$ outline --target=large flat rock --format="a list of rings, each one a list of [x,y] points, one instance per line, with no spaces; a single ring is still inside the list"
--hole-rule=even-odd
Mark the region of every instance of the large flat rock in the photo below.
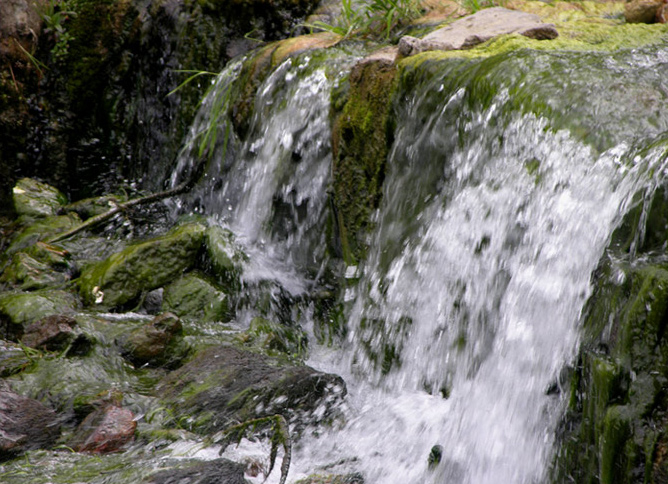
[[[405,57],[432,50],[455,50],[466,49],[501,35],[516,33],[539,40],[552,39],[557,37],[558,33],[554,25],[543,23],[537,15],[524,12],[511,10],[500,7],[494,7],[480,11],[433,32],[421,39],[405,35],[399,42],[399,54]]]

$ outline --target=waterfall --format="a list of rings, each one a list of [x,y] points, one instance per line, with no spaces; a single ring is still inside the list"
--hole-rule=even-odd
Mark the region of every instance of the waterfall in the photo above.
[[[304,438],[295,450],[291,480],[316,472],[360,472],[370,484],[441,483],[457,484],[544,483],[553,451],[557,421],[563,408],[560,373],[572,360],[578,345],[578,322],[592,288],[592,275],[614,230],[639,193],[663,182],[662,150],[642,147],[666,130],[666,116],[659,114],[650,120],[622,116],[638,109],[633,98],[656,83],[655,63],[665,62],[665,54],[651,62],[648,53],[623,53],[616,57],[520,52],[489,63],[452,61],[443,72],[420,72],[429,82],[401,85],[394,111],[396,129],[367,260],[359,267],[349,267],[345,300],[348,335],[343,351],[312,347],[311,366],[343,375],[350,393],[342,425]],[[248,138],[242,142],[231,133],[221,156],[210,165],[199,190],[184,203],[231,227],[266,265],[277,259],[294,275],[322,262],[330,159],[329,94],[356,58],[341,53],[321,69],[309,54],[284,62],[259,88]],[[605,101],[603,93],[623,74],[634,88]],[[427,458],[433,446],[442,446],[442,461],[430,469]],[[236,65],[216,81],[224,93],[229,87]],[[553,75],[557,65],[568,79]],[[174,180],[188,168],[182,162]],[[572,91],[554,88],[560,82]]]

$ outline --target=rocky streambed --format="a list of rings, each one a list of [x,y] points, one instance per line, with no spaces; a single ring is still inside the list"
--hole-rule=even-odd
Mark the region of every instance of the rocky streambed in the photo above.
[[[54,188],[35,180],[21,179],[14,189],[14,203],[20,217],[4,227],[5,241],[0,308],[2,347],[0,354],[0,459],[15,459],[1,468],[2,482],[29,482],[138,482],[244,482],[244,473],[267,472],[265,459],[238,464],[222,458],[199,460],[190,468],[186,457],[175,458],[175,444],[218,453],[233,427],[233,440],[244,438],[280,443],[283,456],[290,441],[300,434],[337,422],[337,407],[347,392],[341,377],[320,372],[302,364],[308,350],[307,337],[293,317],[281,317],[280,305],[306,311],[312,303],[306,295],[290,294],[273,280],[244,281],[245,256],[231,233],[196,217],[179,220],[169,231],[161,218],[139,240],[130,240],[121,215],[106,228],[115,234],[76,235],[56,243],[49,241],[110,205],[107,197],[67,204],[64,196]],[[258,297],[249,302],[240,296],[253,285]],[[236,318],[249,320],[247,325],[232,323]],[[278,429],[277,416],[285,423]]]

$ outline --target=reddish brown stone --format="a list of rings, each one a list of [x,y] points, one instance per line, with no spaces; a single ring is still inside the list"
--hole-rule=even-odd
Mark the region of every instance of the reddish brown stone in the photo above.
[[[34,348],[43,348],[49,350],[57,350],[65,348],[75,337],[72,327],[76,325],[76,321],[71,317],[64,315],[50,315],[32,324],[27,327],[21,341],[24,345]]]
[[[658,9],[656,15],[656,22],[659,23],[668,23],[668,0],[664,0],[664,1]]]
[[[89,414],[79,426],[75,433],[73,449],[81,452],[98,453],[107,453],[119,451],[125,445],[133,440],[137,424],[134,415],[131,411],[115,405],[108,405]]]

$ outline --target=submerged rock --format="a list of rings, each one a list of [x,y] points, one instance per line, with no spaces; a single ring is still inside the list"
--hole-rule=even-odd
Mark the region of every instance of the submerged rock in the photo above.
[[[405,57],[432,50],[456,50],[469,48],[501,35],[516,33],[531,38],[539,40],[553,39],[558,37],[558,32],[553,24],[543,23],[537,15],[507,9],[500,7],[495,7],[481,10],[474,14],[454,22],[429,34],[422,39],[409,36],[403,36],[399,43],[399,54]]]
[[[149,323],[141,327],[119,340],[122,355],[136,366],[148,365],[155,366],[173,366],[185,356],[187,350],[182,344],[182,324],[176,315],[169,313],[163,313],[155,318]]]
[[[57,215],[58,211],[67,201],[66,197],[57,189],[49,185],[30,178],[24,178],[19,180],[13,190],[13,199],[15,209],[18,215],[22,215],[36,217],[44,217]]]
[[[130,410],[111,404],[95,410],[87,416],[77,428],[71,442],[71,447],[79,452],[106,453],[119,451],[122,447],[133,440],[137,424],[134,414]]]
[[[56,413],[36,400],[24,397],[14,392],[7,387],[0,384],[0,461],[20,455],[25,451],[50,447],[55,443],[60,434],[60,425]]]
[[[83,270],[79,282],[80,293],[86,305],[95,305],[101,308],[113,308],[136,300],[139,296],[173,281],[194,265],[204,240],[205,226],[195,223],[190,223],[178,227],[161,237],[133,245],[99,263],[94,264]]]
[[[303,479],[298,480],[295,484],[364,484],[365,482],[363,476],[357,472],[352,474],[342,475],[313,475]]]
[[[214,225],[207,227],[205,235],[206,258],[207,264],[206,270],[211,273],[222,283],[227,285],[232,289],[240,287],[239,278],[242,271],[242,263],[248,258],[235,243],[233,232]]]
[[[219,430],[246,420],[280,414],[293,424],[301,425],[320,422],[332,418],[335,408],[347,391],[344,383],[340,376],[319,372],[307,366],[282,365],[278,360],[262,355],[240,350],[230,346],[218,346],[202,351],[184,366],[168,375],[157,387],[157,395],[163,395],[166,403],[172,407],[177,415],[190,418],[193,430],[204,433]]]
[[[217,484],[221,483],[228,484],[246,484],[247,482],[244,477],[244,465],[225,459],[216,459],[216,460],[189,465],[180,465],[176,468],[160,471],[143,481],[147,484]]]

